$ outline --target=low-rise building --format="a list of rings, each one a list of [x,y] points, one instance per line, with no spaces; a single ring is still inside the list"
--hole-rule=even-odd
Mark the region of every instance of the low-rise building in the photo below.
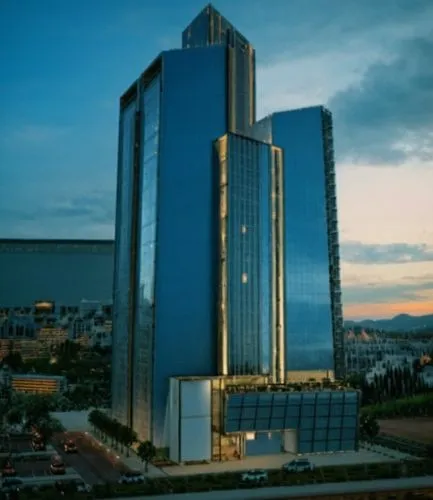
[[[11,387],[14,391],[28,393],[49,394],[62,393],[66,391],[67,387],[67,382],[65,376],[55,376],[36,374],[31,373],[29,374],[11,374],[10,381]]]
[[[176,462],[237,460],[246,456],[273,454],[282,452],[299,453],[318,453],[340,451],[352,451],[358,448],[358,424],[360,401],[360,392],[349,388],[326,386],[319,384],[292,384],[282,385],[268,384],[265,377],[243,376],[239,377],[179,377],[170,379],[169,400],[165,427],[168,439],[170,459]]]

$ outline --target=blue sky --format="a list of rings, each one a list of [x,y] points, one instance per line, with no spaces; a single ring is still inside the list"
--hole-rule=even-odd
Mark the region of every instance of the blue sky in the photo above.
[[[433,226],[429,220],[433,209],[433,132],[433,32],[431,27],[433,4],[432,0],[267,0],[217,0],[213,3],[256,47],[258,70],[258,108],[260,116],[275,110],[325,103],[334,112],[345,309],[347,317],[386,316],[401,312],[424,313],[433,310]],[[118,98],[160,50],[180,47],[181,32],[205,4],[200,0],[146,2],[142,0],[0,0],[0,237],[111,237],[113,233],[114,196],[117,149]]]

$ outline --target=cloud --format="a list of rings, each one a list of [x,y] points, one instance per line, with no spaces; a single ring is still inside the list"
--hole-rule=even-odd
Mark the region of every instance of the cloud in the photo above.
[[[38,203],[16,204],[20,208],[0,207],[0,211],[4,216],[0,222],[0,232],[6,237],[36,237],[40,238],[47,237],[67,237],[112,238],[114,234],[115,202],[115,194],[110,191],[95,191],[65,198],[56,198],[49,201],[42,200]]]
[[[433,261],[433,246],[429,246],[425,244],[410,244],[404,243],[382,244],[366,244],[354,241],[341,242],[341,252],[342,260],[350,263],[373,264],[385,264],[400,263],[402,264],[416,262],[429,262]]]
[[[353,162],[380,163],[400,163],[410,159],[420,161],[431,159],[433,152],[433,64],[433,42],[431,32],[429,37],[406,40],[401,42],[393,58],[387,63],[374,63],[366,72],[360,83],[352,85],[347,89],[339,91],[327,104],[333,110],[340,137],[337,141],[337,149],[342,157]]]
[[[49,144],[53,141],[56,141],[67,136],[70,131],[68,127],[48,125],[34,124],[29,124],[27,125],[23,125],[9,131],[4,132],[2,140],[5,146],[16,146],[23,147],[44,145]]]
[[[427,296],[433,297],[433,280],[427,281],[393,284],[370,283],[369,285],[353,285],[343,287],[343,300],[344,304],[362,304],[379,303],[383,304],[401,302],[422,301]]]

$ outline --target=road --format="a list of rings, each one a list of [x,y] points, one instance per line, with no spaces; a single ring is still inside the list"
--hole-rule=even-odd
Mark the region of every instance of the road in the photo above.
[[[197,493],[176,494],[152,496],[147,496],[134,497],[134,500],[221,500],[222,497],[226,500],[277,500],[292,499],[310,497],[317,497],[317,499],[325,495],[348,495],[360,493],[367,493],[390,492],[395,493],[396,490],[405,490],[428,489],[433,490],[433,476],[384,480],[362,481],[356,481],[352,482],[319,484],[300,486],[265,488],[260,488],[252,490],[242,490],[220,491]],[[117,500],[130,500],[126,496]]]
[[[103,484],[106,482],[116,482],[120,476],[120,472],[103,451],[97,448],[90,440],[80,433],[72,433],[70,432],[65,435],[60,436],[53,444],[54,448],[62,457],[67,465],[73,468],[83,479],[89,485]],[[66,454],[61,445],[61,441],[68,438],[74,440],[77,446],[78,453],[74,454]]]

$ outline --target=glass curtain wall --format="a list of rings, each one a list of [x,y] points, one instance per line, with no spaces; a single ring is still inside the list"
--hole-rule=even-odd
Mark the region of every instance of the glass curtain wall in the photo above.
[[[222,15],[213,6],[207,6],[191,23],[184,31],[182,35],[182,48],[205,47],[211,45],[224,45],[228,47],[228,60],[229,118],[228,131],[235,133],[241,133],[246,134],[255,119],[256,98],[255,93],[255,50],[248,40]]]
[[[130,292],[130,268],[132,225],[131,213],[133,209],[133,184],[135,140],[136,102],[134,98],[121,112],[120,122],[119,172],[116,217],[116,254],[114,285],[112,366],[112,412],[114,417],[124,424],[128,423],[129,356],[130,334],[129,330]]]
[[[272,141],[284,149],[284,246],[286,371],[334,370],[333,349],[333,331],[330,283],[325,165],[323,147],[321,106],[272,114]]]
[[[158,75],[145,88],[141,89],[140,103],[141,119],[140,155],[139,222],[138,248],[137,255],[138,262],[137,269],[137,300],[133,356],[133,391],[132,396],[133,418],[133,427],[141,440],[151,439],[151,403],[152,353],[154,322],[154,293],[157,204],[158,150],[159,142],[160,90],[160,76]]]
[[[286,429],[297,429],[298,439],[298,452],[303,453],[356,450],[358,443],[359,391],[324,391],[323,392],[275,393],[249,393],[229,395],[227,400],[225,412],[225,432],[230,433],[265,431],[280,431]]]
[[[261,374],[270,372],[270,355],[273,329],[272,306],[272,244],[271,221],[271,151],[270,146],[235,135],[229,134],[219,141],[226,144],[220,144],[220,166],[224,171],[220,172],[221,195],[226,205],[224,217],[225,247],[224,252],[226,276],[222,276],[222,286],[227,286],[227,296],[221,312],[227,316],[222,322],[227,324],[227,356],[228,374]]]

